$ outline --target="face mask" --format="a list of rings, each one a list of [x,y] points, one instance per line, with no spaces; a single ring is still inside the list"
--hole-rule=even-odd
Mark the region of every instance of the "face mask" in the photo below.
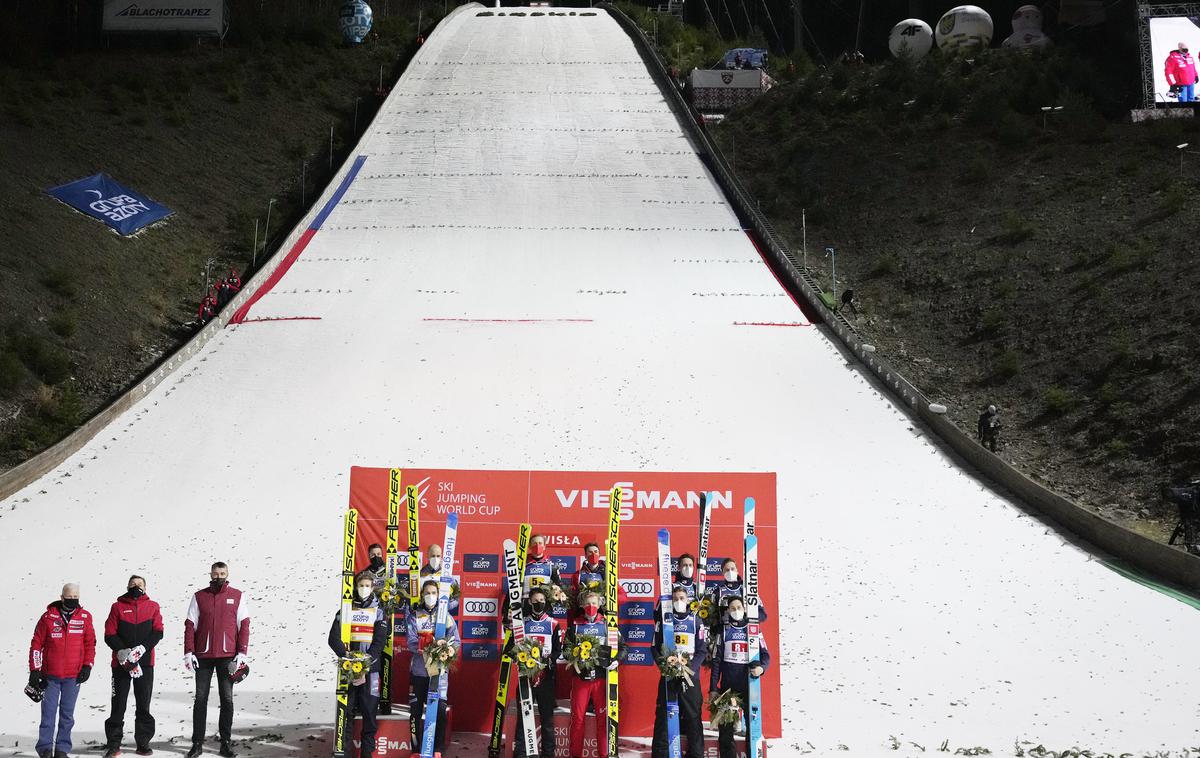
[[[373,593],[373,587],[365,586],[359,586],[357,589],[357,593],[360,600],[363,601],[367,600]]]
[[[424,595],[423,598],[424,604],[427,609],[433,609],[437,605],[438,601],[438,595]]]
[[[688,600],[674,600],[672,604],[673,608],[676,613],[683,613],[687,611],[688,605]]]
[[[598,565],[599,559],[599,554],[598,553],[594,554],[589,554],[585,557],[589,565],[594,566]]]
[[[532,548],[532,555],[536,557],[542,557],[545,553],[545,545],[534,545]]]
[[[430,568],[435,572],[441,569],[441,557],[430,557],[429,562]]]
[[[689,565],[685,565],[681,567],[679,572],[681,577],[687,579],[691,579],[693,575],[694,571],[693,567]]]
[[[736,622],[740,622],[745,618],[745,614],[744,610],[740,609],[729,610],[729,615],[731,619]]]
[[[584,607],[585,614],[590,617],[594,617],[598,612],[599,606],[595,604],[586,604]]]
[[[140,596],[144,594],[144,590],[139,587],[135,585],[128,588],[127,592],[130,596],[135,598]]]
[[[79,600],[74,598],[70,599],[62,599],[62,605],[64,609],[73,611],[79,607]]]
[[[736,569],[729,569],[724,572],[724,577],[727,582],[736,582],[738,575]]]
[[[210,581],[210,585],[214,590],[218,590],[226,584],[227,580],[222,578],[223,579],[213,579]]]
[[[382,556],[373,556],[370,560],[370,565],[372,569],[378,569],[384,566],[385,562]]]
[[[546,607],[544,602],[532,602],[531,605],[531,609],[534,615],[540,615],[544,613]]]

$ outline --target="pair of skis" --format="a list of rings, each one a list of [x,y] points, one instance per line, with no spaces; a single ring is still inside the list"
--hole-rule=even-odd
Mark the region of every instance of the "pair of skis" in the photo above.
[[[355,577],[355,558],[358,511],[352,508],[346,512],[344,519],[344,533],[342,563],[342,582],[340,624],[340,637],[345,650],[349,651],[351,639],[351,616],[353,608]],[[339,660],[336,691],[335,735],[334,758],[345,758],[347,752],[346,748],[351,726],[349,695],[350,677],[348,672],[343,670],[343,662]]]
[[[519,532],[520,545],[510,540],[503,541],[509,611],[509,632],[506,636],[506,642],[509,636],[514,644],[522,643],[525,636],[522,602],[523,577],[530,530],[529,524],[522,524]],[[536,758],[539,753],[534,719],[532,693],[529,679],[518,674],[518,689],[521,714],[522,738],[524,742],[524,755],[528,758]],[[495,746],[499,755],[499,740],[495,731],[498,724],[502,729],[503,709],[506,704],[508,683],[504,674],[505,666],[502,658],[501,684],[505,691],[501,701],[501,695],[497,694],[497,712],[494,716],[493,735],[489,750]],[[510,664],[507,668],[511,675],[512,657],[507,657]]]
[[[761,659],[759,618],[760,610],[757,536],[755,532],[755,499],[749,496],[744,503],[745,543],[744,565],[746,574],[743,590],[743,597],[746,608],[749,662],[750,667],[758,665]],[[761,704],[761,679],[750,675],[748,687],[749,728],[747,738],[747,758],[760,758],[763,738]]]
[[[504,651],[501,658],[500,673],[496,692],[492,731],[489,743],[489,758],[501,758],[503,751],[503,727],[513,666],[513,657]],[[515,583],[518,588],[518,600],[524,579],[524,572],[528,546],[531,535],[531,525],[524,523],[520,525],[518,539],[514,546],[516,560],[517,578]],[[513,583],[508,578],[508,546],[511,541],[505,542],[506,579],[509,583],[506,588],[511,603]],[[513,637],[510,615],[510,624],[505,627],[504,640],[502,650],[506,650]]]
[[[672,599],[670,533],[665,529],[659,529],[658,535],[659,603],[662,622],[664,653],[667,657],[676,653]],[[700,492],[700,524],[697,563],[695,579],[697,600],[702,601],[704,596],[711,517],[711,504],[707,493]],[[668,751],[669,758],[682,758],[680,715],[677,692],[665,678],[663,682],[667,721]]]
[[[390,469],[388,501],[386,541],[385,586],[394,585],[398,572],[398,542],[400,502],[403,496],[401,487],[402,469]],[[394,624],[395,618],[394,614],[388,620],[390,633],[386,639],[381,662],[380,713],[386,715],[391,714],[392,710],[391,688],[395,633]]]
[[[434,640],[445,639],[448,622],[448,605],[453,580],[452,569],[456,550],[458,518],[456,513],[447,514],[445,537],[443,544],[443,559],[439,581],[439,596],[436,614]],[[436,730],[440,703],[446,700],[448,685],[448,671],[444,668],[438,675],[436,684],[431,680],[429,685],[426,705],[420,756],[424,758],[432,758],[434,751]],[[410,487],[410,537],[413,536],[412,505],[416,487]],[[410,561],[409,572],[411,578],[414,568]],[[415,570],[419,580],[419,566]]]
[[[610,494],[610,510],[607,537],[605,595],[605,617],[607,629],[607,643],[610,650],[610,661],[616,661],[619,647],[618,614],[619,551],[618,545],[622,506],[622,490],[618,487],[614,487]],[[618,758],[619,684],[618,669],[612,666],[607,672],[606,688],[607,692],[607,745],[609,758]]]

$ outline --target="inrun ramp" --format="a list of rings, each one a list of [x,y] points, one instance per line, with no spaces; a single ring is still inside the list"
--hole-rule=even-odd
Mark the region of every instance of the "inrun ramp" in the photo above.
[[[101,621],[130,573],[144,574],[168,621],[156,674],[157,748],[171,736],[186,750],[192,686],[180,665],[183,618],[189,593],[206,583],[209,562],[224,559],[252,602],[252,678],[238,687],[237,736],[262,740],[254,755],[327,754],[333,667],[324,642],[336,606],[338,534],[352,464],[468,468],[778,471],[782,651],[785,734],[770,754],[901,754],[986,747],[997,755],[1038,745],[1140,754],[1197,745],[1195,685],[1200,619],[1192,608],[1120,577],[959,470],[805,318],[760,257],[673,116],[627,36],[605,12],[567,16],[482,16],[473,4],[455,11],[427,41],[359,145],[357,175],[317,203],[329,208],[283,272],[231,328],[65,463],[2,504],[5,626],[0,735],[31,751],[37,714],[20,693],[33,622],[64,580],[81,581],[84,605]],[[100,737],[107,706],[107,657],[102,653],[77,710],[77,745]]]

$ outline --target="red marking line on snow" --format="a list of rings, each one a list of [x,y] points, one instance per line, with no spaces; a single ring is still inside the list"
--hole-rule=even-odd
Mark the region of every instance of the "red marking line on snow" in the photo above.
[[[742,229],[751,243],[759,254],[764,264],[775,278],[778,284],[789,296],[798,309],[800,310],[809,323],[808,325],[817,318],[814,314],[810,313],[801,302],[784,283],[774,269],[766,257],[750,229]]]
[[[231,324],[239,324],[244,322],[250,309],[280,281],[299,257],[316,233],[317,229],[306,229],[284,258],[268,278],[238,310],[230,321]]]
[[[443,317],[424,317],[422,321],[433,322],[453,322],[476,323],[591,323],[595,320],[588,318],[538,318],[516,319],[492,318],[465,318]]]
[[[804,322],[732,322],[736,326],[752,326],[775,327],[809,327],[813,324]]]
[[[289,321],[300,321],[321,320],[321,317],[307,316],[292,316],[288,317],[270,317],[248,318],[244,319],[239,323],[253,323],[266,322]]]

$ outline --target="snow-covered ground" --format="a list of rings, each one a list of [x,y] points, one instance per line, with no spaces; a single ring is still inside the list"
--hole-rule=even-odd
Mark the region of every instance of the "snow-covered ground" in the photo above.
[[[344,199],[287,275],[251,311],[250,318],[311,317],[319,320],[254,321],[227,329],[185,367],[63,465],[0,505],[2,603],[10,620],[0,632],[0,745],[27,752],[36,733],[36,709],[22,695],[29,637],[37,615],[65,580],[81,581],[84,605],[101,618],[131,572],[145,575],[168,620],[156,681],[159,741],[187,742],[190,684],[180,665],[182,622],[189,593],[206,583],[209,562],[223,559],[253,602],[252,678],[239,688],[237,734],[260,741],[251,755],[327,755],[328,742],[313,740],[331,721],[331,664],[324,642],[338,589],[335,564],[350,465],[533,469],[778,471],[784,728],[770,754],[891,754],[893,736],[901,754],[982,747],[1011,756],[1016,742],[1139,754],[1199,745],[1194,674],[1200,667],[1200,615],[1187,606],[1119,577],[957,469],[812,326],[747,326],[805,322],[766,268],[684,137],[626,37],[608,16],[477,17],[475,6],[458,11],[432,35],[357,150],[368,159]],[[79,744],[101,736],[109,677],[103,655],[77,711]]]

